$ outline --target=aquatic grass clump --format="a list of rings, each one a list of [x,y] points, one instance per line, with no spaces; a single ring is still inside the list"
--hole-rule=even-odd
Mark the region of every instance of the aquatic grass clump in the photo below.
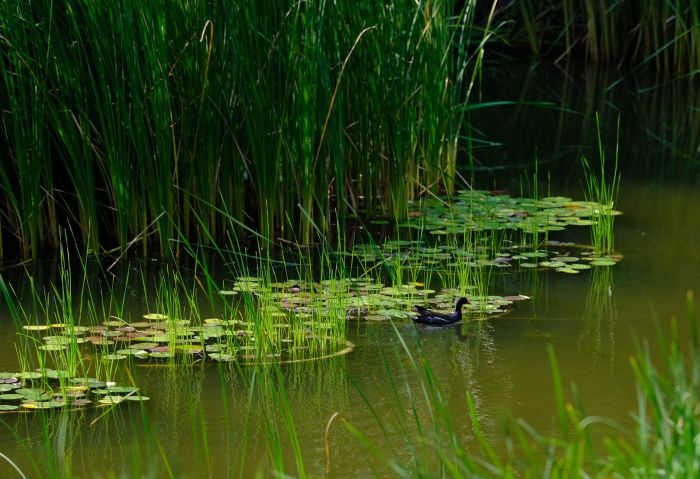
[[[630,361],[637,385],[639,408],[636,415],[637,425],[634,444],[624,440],[606,442],[606,446],[609,456],[605,459],[608,470],[631,470],[640,477],[650,477],[662,471],[669,477],[696,477],[700,472],[700,338],[697,313],[692,292],[688,292],[687,299],[687,324],[680,323],[688,333],[681,333],[678,321],[672,319],[670,335],[660,334],[657,341],[658,355],[652,352],[646,341],[641,345],[637,353]]]
[[[621,213],[614,209],[619,190],[620,180],[620,173],[618,169],[620,118],[618,117],[616,145],[612,176],[610,180],[607,179],[606,155],[601,136],[600,125],[597,114],[596,119],[598,130],[598,140],[599,172],[595,172],[586,159],[582,156],[582,161],[585,177],[585,191],[587,200],[599,205],[593,209],[591,229],[591,241],[597,253],[602,254],[608,254],[614,252],[614,225],[615,217]]]

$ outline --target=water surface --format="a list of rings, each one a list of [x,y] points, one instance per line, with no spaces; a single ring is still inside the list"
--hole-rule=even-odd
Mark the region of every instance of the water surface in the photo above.
[[[351,323],[348,337],[356,346],[351,354],[326,361],[283,366],[282,373],[307,472],[315,476],[327,475],[324,430],[333,413],[341,414],[329,428],[330,466],[328,477],[348,477],[373,474],[371,454],[342,425],[346,420],[397,461],[410,462],[411,454],[405,435],[415,432],[410,407],[416,404],[418,416],[430,414],[422,401],[419,377],[411,362],[425,359],[439,383],[464,446],[472,448],[466,410],[466,390],[474,395],[478,416],[487,435],[499,444],[503,417],[521,417],[543,433],[556,431],[553,387],[546,347],[553,345],[565,385],[575,384],[588,414],[607,416],[632,429],[636,397],[629,361],[640,338],[657,338],[657,329],[668,333],[670,317],[684,318],[686,291],[700,291],[700,220],[700,193],[697,187],[697,147],[693,148],[693,110],[686,85],[677,82],[663,91],[635,86],[638,95],[630,94],[629,80],[615,90],[603,91],[610,83],[599,79],[602,74],[576,72],[573,79],[563,80],[550,72],[523,73],[517,69],[498,73],[483,96],[557,101],[578,112],[565,114],[533,108],[500,109],[472,118],[482,134],[503,145],[477,149],[478,161],[493,167],[483,172],[495,186],[517,191],[522,185],[522,169],[538,153],[541,173],[548,171],[551,194],[582,197],[579,154],[594,155],[590,102],[601,107],[606,135],[613,131],[618,111],[622,113],[621,150],[622,187],[617,208],[624,212],[615,225],[616,248],[625,259],[613,268],[600,268],[571,276],[553,272],[512,271],[499,273],[492,286],[495,295],[525,294],[533,300],[516,303],[508,313],[487,321],[431,330],[405,322]],[[265,387],[259,382],[250,387],[252,367],[223,373],[213,365],[195,366],[193,371],[145,365],[134,368],[135,379],[151,399],[142,410],[136,403],[95,421],[99,412],[50,417],[44,434],[36,414],[3,414],[0,448],[29,474],[28,455],[41,464],[47,450],[53,450],[75,477],[128,476],[151,472],[156,478],[168,475],[160,457],[164,454],[176,477],[248,477],[267,462],[265,416],[282,414],[275,403],[266,402]],[[14,350],[16,328],[4,307],[0,319],[0,370],[11,371],[20,368]],[[136,316],[144,313],[144,301],[135,288],[125,300]],[[24,286],[13,268],[3,274],[18,290]],[[586,242],[587,231],[567,232],[562,237]],[[520,90],[502,78],[527,78]],[[0,476],[8,478],[11,470],[0,461]],[[284,455],[291,467],[294,457],[288,449]],[[51,267],[47,271],[39,282],[51,279]],[[637,84],[656,84],[646,78]],[[149,419],[144,430],[142,412]]]

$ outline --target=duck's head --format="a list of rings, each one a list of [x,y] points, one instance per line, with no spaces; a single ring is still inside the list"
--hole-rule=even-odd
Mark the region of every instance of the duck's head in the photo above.
[[[457,301],[456,305],[456,309],[457,311],[461,311],[461,308],[466,304],[470,304],[470,301],[465,297],[460,297]]]

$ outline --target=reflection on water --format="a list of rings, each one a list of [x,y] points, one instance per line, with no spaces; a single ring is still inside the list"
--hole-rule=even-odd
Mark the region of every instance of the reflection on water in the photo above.
[[[595,366],[599,360],[608,360],[611,368],[614,363],[615,355],[615,330],[618,314],[615,297],[613,290],[613,282],[614,268],[594,268],[590,278],[590,283],[586,297],[583,318],[584,327],[579,339],[579,348],[590,350],[593,362],[592,373],[595,374]]]

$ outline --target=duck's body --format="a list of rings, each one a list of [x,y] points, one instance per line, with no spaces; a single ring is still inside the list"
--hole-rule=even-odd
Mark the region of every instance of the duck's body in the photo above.
[[[461,320],[462,318],[462,314],[461,309],[465,304],[469,304],[469,299],[462,297],[457,300],[455,311],[447,314],[436,312],[416,305],[415,308],[419,314],[412,318],[414,322],[434,326],[443,326],[453,324]]]

